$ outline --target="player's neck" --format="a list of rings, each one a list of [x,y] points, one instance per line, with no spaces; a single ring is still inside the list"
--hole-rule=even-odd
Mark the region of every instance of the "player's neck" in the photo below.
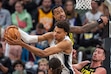
[[[93,68],[100,66],[101,66],[101,62],[100,61],[96,62],[98,61],[92,61],[90,67]]]

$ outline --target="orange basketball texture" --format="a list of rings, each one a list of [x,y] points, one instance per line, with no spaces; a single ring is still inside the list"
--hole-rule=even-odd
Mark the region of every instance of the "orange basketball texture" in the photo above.
[[[18,38],[16,37],[20,37],[20,34],[17,28],[12,27],[7,30],[7,33],[11,38],[16,39]]]

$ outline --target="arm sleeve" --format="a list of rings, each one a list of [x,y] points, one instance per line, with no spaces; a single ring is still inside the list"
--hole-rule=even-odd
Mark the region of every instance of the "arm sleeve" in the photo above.
[[[38,42],[38,36],[36,35],[30,35],[23,31],[19,28],[18,31],[20,32],[21,38],[24,42],[29,43],[34,43]]]

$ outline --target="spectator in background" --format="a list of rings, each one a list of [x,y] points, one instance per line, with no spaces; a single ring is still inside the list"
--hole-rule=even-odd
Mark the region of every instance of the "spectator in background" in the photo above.
[[[12,74],[27,74],[26,70],[25,69],[25,64],[20,60],[16,60],[13,64],[13,68],[14,70]]]
[[[38,62],[38,69],[36,70],[41,70],[45,71],[45,74],[48,74],[48,70],[49,68],[48,63],[49,63],[47,59],[45,58],[41,58]]]
[[[3,5],[2,0],[0,0],[0,26],[4,28],[10,25],[11,25],[11,16],[9,11],[5,9],[2,8],[2,3]]]
[[[11,59],[10,61],[9,57],[4,56],[2,44],[0,42],[0,74],[12,74],[12,70]]]
[[[30,32],[30,31],[32,27],[32,19],[30,15],[24,8],[22,3],[20,2],[22,1],[17,1],[15,5],[15,10],[16,10],[12,15],[12,24],[17,26],[22,29],[22,30],[26,32]]]
[[[53,5],[54,3],[53,7],[58,5],[64,7],[64,2],[66,1],[62,0],[53,0]]]
[[[11,14],[15,12],[15,2],[16,4],[17,0],[4,0],[3,3],[3,8],[7,9],[7,11],[8,9]]]
[[[84,25],[89,22],[97,20],[99,17],[100,19],[101,14],[102,15],[104,14],[98,10],[100,5],[102,4],[98,1],[92,0],[91,3],[91,5],[92,9],[87,12],[86,12],[85,16],[86,18],[83,25]],[[89,16],[90,16],[90,17],[89,18]]]
[[[37,73],[35,74],[45,74],[45,71],[43,70],[37,70]]]
[[[51,8],[52,0],[42,0],[42,4],[39,8],[38,6],[37,13],[36,17],[35,15],[36,19],[37,24],[38,23],[42,23],[43,24],[46,31],[46,32],[51,31],[49,30],[53,27],[54,21],[53,16]]]
[[[36,29],[35,28],[36,23],[35,20],[36,22],[36,17],[35,17],[37,10],[37,4],[33,1],[35,0],[22,0],[24,6],[24,10],[25,8],[30,15],[31,15],[32,19],[33,26],[32,30]]]
[[[16,60],[20,60],[21,58],[22,51],[22,47],[18,45],[10,45],[9,52],[9,58],[11,59],[12,65]]]

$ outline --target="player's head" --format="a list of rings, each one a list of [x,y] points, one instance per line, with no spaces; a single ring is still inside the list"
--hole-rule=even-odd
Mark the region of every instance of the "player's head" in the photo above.
[[[61,21],[66,20],[66,15],[64,9],[60,6],[55,6],[52,10],[53,15],[56,21]]]
[[[105,60],[106,50],[101,46],[97,46],[94,52],[93,51],[92,61],[99,62],[97,61],[103,62],[101,61]]]
[[[51,58],[49,61],[49,68],[48,72],[50,73],[51,72],[54,74],[61,74],[62,68],[60,60],[57,58]]]
[[[69,24],[67,21],[60,21],[56,22],[55,26],[56,25],[54,29],[54,33],[55,39],[60,40],[64,38],[69,32],[70,29]]]

